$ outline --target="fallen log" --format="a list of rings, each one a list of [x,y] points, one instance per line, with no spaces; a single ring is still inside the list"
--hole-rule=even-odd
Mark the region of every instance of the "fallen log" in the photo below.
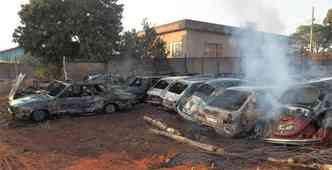
[[[148,122],[152,125],[159,128],[161,130],[154,129],[150,129],[150,131],[154,134],[172,139],[181,143],[189,144],[190,145],[198,148],[202,150],[207,153],[215,155],[224,156],[229,156],[233,157],[247,160],[250,159],[250,155],[247,153],[234,153],[226,152],[224,148],[209,144],[202,143],[185,137],[177,130],[173,128],[168,127],[167,125],[159,121],[158,121],[146,116],[144,116],[144,120]],[[332,170],[332,165],[328,164],[321,164],[317,163],[309,164],[305,164],[295,158],[283,159],[278,159],[270,157],[263,158],[262,156],[262,158],[258,158],[258,160],[262,161],[266,161],[284,166],[288,166],[293,167],[310,169],[321,170]]]
[[[172,139],[181,143],[189,144],[190,145],[199,148],[204,151],[211,154],[215,155],[224,156],[230,156],[240,158],[244,158],[242,155],[234,153],[231,153],[225,152],[224,148],[208,144],[203,143],[196,141],[190,139],[182,136],[173,134],[163,131],[154,129],[150,129],[150,133],[151,132],[157,135],[166,137]]]
[[[160,121],[152,119],[151,117],[145,116],[142,118],[147,122],[153,126],[157,127],[159,129],[167,132],[172,134],[182,136],[182,133],[179,131],[173,128],[167,126],[167,125]]]

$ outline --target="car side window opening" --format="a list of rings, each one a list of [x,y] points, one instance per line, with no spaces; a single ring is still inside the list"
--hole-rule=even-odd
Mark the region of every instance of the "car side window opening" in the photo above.
[[[130,85],[130,86],[135,87],[140,87],[142,84],[142,80],[140,79],[135,79]]]
[[[81,91],[81,95],[79,96],[83,97],[88,96],[93,96],[94,94],[93,89],[90,88],[92,87],[86,86],[82,86]]]
[[[169,92],[171,92],[177,94],[181,94],[188,86],[187,84],[183,84],[183,83],[178,82],[176,83],[175,83],[170,87]]]
[[[154,88],[159,89],[161,89],[162,90],[167,88],[169,84],[167,81],[163,80],[161,81],[159,81],[154,87]]]
[[[257,94],[256,92],[256,97],[255,102],[256,110],[263,111],[267,111],[272,108],[273,103],[272,99],[273,100],[271,95],[265,94],[267,93],[258,92]]]
[[[60,97],[60,98],[64,98],[75,97],[75,94],[72,86],[65,89],[65,90]]]
[[[247,92],[236,91],[230,90],[231,91],[226,91],[222,94],[217,96],[214,96],[212,100],[207,104],[212,107],[220,108],[232,111],[235,111],[241,108],[241,107],[245,102],[249,96],[251,94]]]
[[[65,89],[66,87],[65,85],[60,83],[55,82],[53,83],[47,88],[48,94],[49,95],[53,97],[55,97]]]

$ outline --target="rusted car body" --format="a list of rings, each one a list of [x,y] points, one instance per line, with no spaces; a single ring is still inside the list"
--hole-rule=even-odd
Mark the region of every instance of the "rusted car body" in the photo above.
[[[301,145],[319,143],[327,143],[332,141],[332,78],[326,78],[328,79],[323,79],[312,81],[294,86],[286,91],[279,101],[283,105],[275,115],[278,115],[277,119],[271,123],[271,134],[267,134],[269,137],[264,140],[270,143],[297,145]]]
[[[121,109],[133,107],[137,102],[135,95],[120,90],[108,91],[101,83],[88,83],[84,82],[80,83],[67,83],[59,81],[54,81],[43,93],[35,94],[22,97],[23,98],[13,99],[14,95],[19,83],[16,83],[9,97],[9,112],[12,113],[15,118],[20,119],[31,119],[38,122],[46,120],[49,116],[65,114],[80,114],[98,112],[113,113]]]
[[[191,95],[180,100],[177,109],[178,113],[184,118],[213,128],[219,134],[226,137],[236,137],[247,136],[253,132],[257,121],[267,113],[275,103],[274,97],[267,92],[271,89],[268,87],[234,87],[226,88],[214,88],[210,86],[202,86]]]

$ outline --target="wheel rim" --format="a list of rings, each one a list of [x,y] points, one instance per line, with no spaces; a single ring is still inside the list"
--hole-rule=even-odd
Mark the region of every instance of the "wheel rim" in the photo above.
[[[41,111],[37,111],[33,113],[33,119],[38,122],[43,121],[46,117],[46,116],[45,112]]]
[[[114,113],[116,110],[115,106],[112,104],[110,104],[106,106],[105,111],[108,113]]]

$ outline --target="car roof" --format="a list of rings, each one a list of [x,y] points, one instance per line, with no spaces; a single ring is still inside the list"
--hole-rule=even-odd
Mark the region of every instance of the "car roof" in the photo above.
[[[80,86],[85,85],[103,85],[105,81],[82,81],[70,82],[56,81],[62,83],[62,84],[71,85],[82,85]]]
[[[137,76],[134,78],[148,79],[160,79],[166,76]]]
[[[212,77],[188,77],[188,78],[177,80],[177,82],[182,82],[186,84],[188,84],[201,83],[206,82],[212,79]]]
[[[216,85],[223,82],[236,81],[247,81],[245,80],[244,80],[236,78],[217,78],[213,79],[207,82],[207,84],[211,85],[213,85],[211,86]]]
[[[236,87],[231,87],[226,89],[229,90],[244,91],[267,91],[272,90],[277,88],[273,86],[238,86]]]
[[[188,76],[174,76],[170,77],[166,77],[161,79],[162,80],[171,81],[183,79],[188,78]]]

